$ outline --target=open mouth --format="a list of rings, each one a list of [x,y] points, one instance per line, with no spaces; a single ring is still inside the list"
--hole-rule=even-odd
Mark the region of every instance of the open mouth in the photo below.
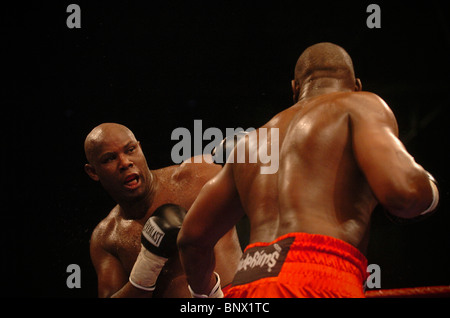
[[[139,178],[138,174],[131,174],[127,176],[124,181],[124,185],[129,188],[135,188],[138,186],[139,182]]]

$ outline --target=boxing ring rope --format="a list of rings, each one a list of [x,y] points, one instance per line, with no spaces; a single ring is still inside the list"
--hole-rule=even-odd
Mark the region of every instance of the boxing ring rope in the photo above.
[[[427,287],[399,288],[400,289],[387,289],[369,290],[365,292],[367,298],[450,298],[450,286],[429,286]]]

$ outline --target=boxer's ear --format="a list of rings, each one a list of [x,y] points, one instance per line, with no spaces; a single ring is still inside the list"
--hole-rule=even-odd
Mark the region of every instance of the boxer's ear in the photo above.
[[[89,175],[89,177],[95,181],[99,181],[99,177],[96,172],[95,168],[90,164],[85,164],[84,168],[85,172]]]
[[[300,89],[298,84],[295,79],[291,81],[291,86],[293,94],[293,99],[294,103],[296,103],[298,102],[299,94]]]
[[[360,79],[358,78],[356,78],[355,83],[355,91],[362,91],[362,84]]]

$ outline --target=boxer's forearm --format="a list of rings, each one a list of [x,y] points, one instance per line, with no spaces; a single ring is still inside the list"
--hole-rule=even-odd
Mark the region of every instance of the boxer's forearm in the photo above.
[[[111,298],[151,298],[153,294],[153,291],[146,291],[139,289],[135,287],[129,282],[127,282],[123,287],[111,296]]]
[[[180,258],[185,271],[188,283],[193,291],[198,294],[209,294],[216,283],[215,276],[213,272],[215,267],[214,248],[200,248],[190,245],[182,245],[180,248]]]

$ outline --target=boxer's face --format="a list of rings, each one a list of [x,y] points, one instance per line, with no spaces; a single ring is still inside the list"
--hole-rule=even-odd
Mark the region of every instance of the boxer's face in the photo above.
[[[146,195],[150,187],[151,178],[147,163],[139,142],[130,134],[125,131],[118,130],[116,131],[111,131],[104,135],[95,149],[88,174],[95,180],[100,182],[107,192],[117,201],[136,199]]]

